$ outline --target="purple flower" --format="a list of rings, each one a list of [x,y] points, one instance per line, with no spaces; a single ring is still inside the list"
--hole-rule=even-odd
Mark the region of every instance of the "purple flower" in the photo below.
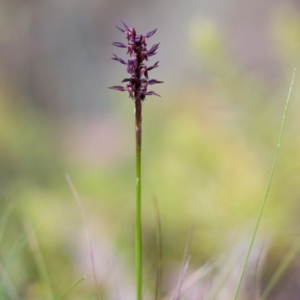
[[[127,52],[130,56],[127,62],[114,54],[112,59],[126,65],[127,67],[127,71],[131,76],[130,78],[126,78],[121,82],[127,82],[126,87],[120,86],[112,86],[108,88],[119,91],[128,91],[129,97],[136,101],[143,101],[146,96],[155,95],[161,97],[156,92],[152,91],[147,91],[148,85],[163,83],[163,81],[159,81],[155,79],[149,79],[148,74],[149,71],[157,67],[159,62],[156,62],[153,66],[147,67],[144,63],[145,60],[148,61],[148,57],[155,55],[157,50],[159,46],[159,43],[155,44],[147,51],[147,39],[154,35],[157,29],[152,30],[143,36],[137,34],[134,28],[130,28],[122,21],[124,29],[120,27],[116,26],[121,32],[125,33],[127,40],[127,45],[123,43],[119,42],[114,42],[113,45],[117,47],[123,48],[127,48]]]

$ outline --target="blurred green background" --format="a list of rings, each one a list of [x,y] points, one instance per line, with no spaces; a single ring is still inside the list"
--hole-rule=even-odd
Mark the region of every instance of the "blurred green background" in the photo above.
[[[125,42],[125,38],[115,27],[123,20],[142,34],[158,27],[157,33],[149,40],[149,45],[160,42],[158,53],[150,62],[160,61],[160,67],[152,71],[150,77],[166,82],[154,88],[163,98],[148,97],[143,106],[143,209],[145,298],[154,294],[156,266],[156,220],[153,199],[157,198],[162,225],[163,261],[163,296],[176,286],[188,234],[192,231],[189,250],[191,257],[189,273],[225,254],[219,269],[228,268],[227,280],[217,299],[231,299],[234,289],[230,283],[231,271],[225,264],[236,255],[235,264],[240,264],[239,256],[244,254],[263,198],[275,150],[283,112],[293,71],[300,66],[300,4],[296,1],[191,0],[174,2],[166,0],[156,1],[78,1],[56,0],[50,1],[2,0],[0,4],[0,174],[0,299],[54,299],[83,275],[88,276],[65,299],[96,299],[93,287],[89,251],[80,211],[66,179],[66,174],[70,175],[81,198],[89,225],[99,283],[104,299],[132,299],[134,294],[135,155],[133,104],[125,94],[108,90],[107,86],[118,85],[126,75],[125,67],[110,60],[112,52],[125,59],[126,53],[112,46],[113,41]],[[259,273],[261,290],[267,285],[274,271],[298,237],[300,222],[299,218],[300,132],[299,111],[300,79],[297,73],[283,143],[250,267],[251,271],[259,259],[263,270]],[[272,299],[298,299],[300,266],[297,257],[272,293]],[[240,299],[255,299],[245,286]],[[190,299],[207,299],[198,295],[190,295]],[[245,280],[252,283],[250,274]],[[233,287],[237,280],[233,275]]]

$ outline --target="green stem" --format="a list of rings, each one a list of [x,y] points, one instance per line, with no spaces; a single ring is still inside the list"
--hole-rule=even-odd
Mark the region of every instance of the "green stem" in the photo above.
[[[281,277],[295,258],[300,249],[300,239],[298,239],[291,249],[290,249],[288,253],[280,264],[278,268],[274,274],[265,290],[260,298],[260,300],[266,300],[272,290]]]
[[[142,127],[142,101],[139,99],[135,99],[135,120],[136,142],[136,216],[135,239],[135,243],[136,251],[135,255],[136,271],[136,300],[142,300],[142,240],[141,217],[141,149]]]
[[[241,285],[245,272],[250,255],[258,229],[266,203],[274,173],[275,168],[281,144],[283,133],[286,121],[287,112],[289,106],[291,93],[294,81],[295,73],[295,69],[294,71],[287,99],[284,113],[281,126],[277,144],[277,146],[272,166],[267,185],[265,193],[264,198],[261,205],[258,218],[253,232],[244,263],[241,272],[237,286],[232,300],[236,300],[240,289]]]

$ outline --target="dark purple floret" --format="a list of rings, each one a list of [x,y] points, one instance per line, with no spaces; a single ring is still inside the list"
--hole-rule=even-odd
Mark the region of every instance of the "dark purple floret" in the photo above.
[[[155,79],[148,79],[148,72],[153,69],[158,67],[158,62],[148,68],[143,62],[148,60],[148,57],[155,55],[157,50],[159,46],[159,43],[155,44],[148,51],[146,40],[156,33],[156,29],[149,31],[145,36],[136,34],[135,29],[128,26],[122,21],[124,29],[120,27],[116,26],[121,32],[125,33],[128,43],[126,44],[119,42],[113,42],[113,45],[120,48],[127,48],[127,52],[130,56],[127,62],[114,54],[112,59],[121,63],[127,66],[127,71],[131,76],[130,78],[126,78],[122,81],[127,83],[126,87],[120,86],[113,86],[108,88],[119,91],[126,91],[129,93],[129,97],[136,101],[140,100],[143,101],[146,96],[155,95],[161,97],[156,92],[152,91],[147,91],[147,87],[154,84],[163,83],[163,81],[159,81]]]
[[[145,35],[145,38],[149,38],[153,35],[154,35],[157,30],[158,29],[155,29],[149,32]]]
[[[158,48],[160,43],[156,44],[155,43],[147,53],[148,56],[151,56],[157,54],[155,52]]]
[[[111,89],[121,91],[125,91],[126,89],[122,86],[111,86],[113,87],[108,87]]]
[[[118,57],[114,54],[113,55],[115,56],[111,59],[118,61],[123,64],[127,65],[127,63],[122,59]]]
[[[148,85],[151,85],[159,83],[163,83],[163,81],[158,81],[154,79],[148,81]]]
[[[123,44],[125,43],[117,42],[113,42],[112,44],[117,47],[123,48],[127,48],[127,45]]]

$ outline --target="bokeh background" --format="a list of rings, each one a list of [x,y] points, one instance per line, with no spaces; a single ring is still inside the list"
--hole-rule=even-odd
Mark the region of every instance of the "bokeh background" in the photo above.
[[[191,255],[187,275],[206,271],[216,260],[217,272],[206,280],[198,279],[188,299],[232,299],[240,265],[245,254],[265,190],[274,155],[283,112],[294,68],[300,66],[300,3],[295,0],[226,0],[147,1],[69,0],[1,0],[0,5],[0,283],[1,299],[55,299],[69,286],[85,274],[86,279],[73,289],[65,299],[96,299],[91,271],[90,255],[80,211],[66,179],[66,174],[70,175],[79,194],[86,214],[93,246],[99,285],[104,299],[132,299],[134,295],[135,152],[133,106],[126,94],[108,90],[107,86],[118,85],[126,75],[125,68],[110,59],[113,53],[125,59],[125,50],[111,46],[113,41],[125,42],[124,35],[114,27],[123,20],[142,34],[158,27],[157,33],[149,40],[149,45],[160,42],[158,53],[150,62],[160,61],[160,67],[151,72],[151,77],[166,82],[154,88],[162,97],[148,97],[143,106],[143,210],[145,298],[154,294],[157,255],[156,246],[157,227],[153,199],[157,198],[162,226],[163,264],[162,298],[176,287],[185,250]],[[281,261],[299,239],[300,157],[300,129],[299,112],[300,78],[296,75],[283,143],[259,233],[241,295],[241,299],[258,299]],[[269,299],[300,299],[300,261],[296,256],[272,292]],[[225,278],[219,290],[213,283],[219,275]]]

